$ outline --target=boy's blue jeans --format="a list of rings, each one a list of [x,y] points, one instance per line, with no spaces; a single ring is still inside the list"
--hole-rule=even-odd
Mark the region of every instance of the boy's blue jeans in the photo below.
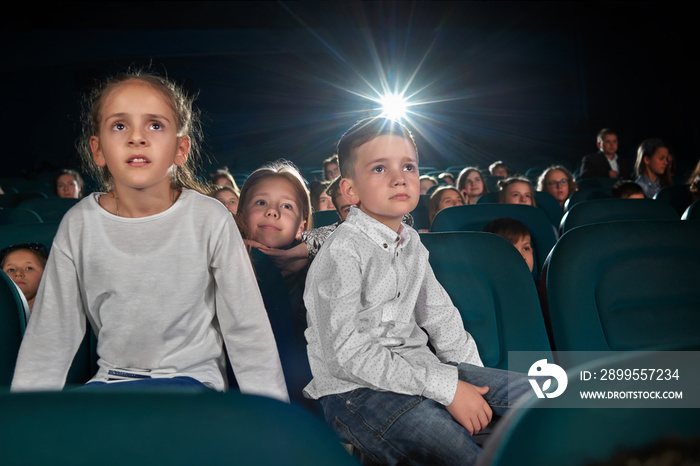
[[[481,450],[470,434],[454,420],[443,405],[421,396],[404,395],[391,392],[382,392],[361,388],[349,392],[321,397],[326,420],[341,438],[360,450],[367,461],[379,464],[446,465],[458,464],[463,465],[474,464]],[[490,390],[484,397],[495,415],[502,416],[517,399],[533,391],[525,375],[498,369],[480,367],[467,364],[458,364],[459,379],[477,386],[489,386]]]

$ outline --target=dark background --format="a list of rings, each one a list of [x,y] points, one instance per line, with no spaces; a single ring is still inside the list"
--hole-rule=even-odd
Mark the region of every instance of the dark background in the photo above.
[[[197,103],[204,116],[205,150],[212,160],[204,163],[203,172],[225,164],[233,171],[254,169],[264,162],[286,157],[302,167],[320,167],[320,160],[332,154],[338,138],[357,119],[374,114],[378,104],[360,96],[381,92],[383,79],[391,89],[406,87],[416,100],[434,102],[416,106],[411,127],[417,135],[422,166],[486,165],[500,158],[522,170],[559,160],[574,168],[583,154],[595,151],[595,135],[602,126],[617,129],[621,155],[633,158],[640,140],[656,136],[667,141],[677,156],[681,173],[691,171],[698,159],[697,121],[697,27],[688,7],[666,2],[201,2],[22,2],[3,18],[1,79],[2,87],[2,178],[46,169],[79,166],[74,145],[80,129],[81,95],[97,80],[132,67],[150,66],[199,93]]]

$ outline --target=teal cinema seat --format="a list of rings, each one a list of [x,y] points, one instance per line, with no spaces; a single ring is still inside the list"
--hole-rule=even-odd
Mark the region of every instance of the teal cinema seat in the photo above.
[[[103,392],[82,392],[78,391],[0,394],[0,435],[3,439],[2,464],[60,465],[147,466],[162,464],[173,466],[231,464],[264,466],[281,465],[356,465],[358,461],[343,448],[340,441],[325,423],[299,407],[268,398],[237,393],[188,393],[169,391],[132,392],[110,392],[106,387]]]
[[[697,441],[700,436],[700,425],[697,421],[697,410],[678,407],[680,400],[670,400],[669,407],[628,408],[614,407],[560,407],[561,398],[539,398],[532,396],[507,414],[495,428],[476,466],[501,466],[522,465],[554,466],[624,465],[696,464],[699,452]],[[567,372],[568,382],[566,393],[590,389],[579,377],[579,369],[600,373],[602,369],[625,367],[655,367],[668,361],[667,356],[642,351],[621,353],[601,358]],[[611,391],[641,390],[639,381],[624,381],[610,384]],[[647,449],[654,449],[656,461],[648,459]],[[627,452],[626,456],[619,457],[612,461],[615,455]]]
[[[679,215],[669,204],[650,199],[617,199],[609,198],[582,202],[575,205],[565,214],[561,221],[560,230],[562,234],[573,228],[583,225],[615,221],[638,220],[679,220]]]
[[[543,305],[554,351],[579,352],[573,357],[585,361],[585,351],[638,350],[673,344],[692,344],[700,341],[700,231],[700,222],[666,221],[629,221],[594,224],[578,227],[563,234],[548,257],[541,283],[544,287],[545,301]]]
[[[681,185],[677,185],[664,187],[653,196],[655,200],[664,202],[672,206],[677,211],[679,216],[682,215],[689,205],[693,202],[691,193],[688,184]]]
[[[431,226],[430,232],[471,231],[481,231],[490,221],[500,218],[512,218],[520,221],[527,227],[531,234],[535,263],[532,276],[539,279],[546,258],[556,241],[556,230],[544,212],[540,209],[526,205],[504,204],[476,204],[472,205],[458,206],[445,208],[436,215]]]
[[[60,222],[64,214],[78,202],[81,200],[77,199],[67,199],[55,197],[43,198],[25,200],[20,203],[18,207],[31,210],[37,213],[44,222]]]
[[[9,387],[13,376],[17,355],[26,323],[26,313],[28,309],[27,303],[21,292],[15,284],[4,272],[0,271],[0,390]]]
[[[563,213],[562,209],[557,200],[550,194],[546,192],[534,191],[536,207],[543,210],[547,217],[554,226],[558,226],[561,220]],[[489,204],[498,203],[499,193],[497,192],[491,192],[483,195],[478,199],[477,204]]]
[[[313,212],[312,215],[313,227],[316,228],[323,226],[327,226],[339,221],[339,217],[337,212],[334,208],[333,210],[321,211]]]
[[[612,198],[611,191],[598,188],[589,188],[587,189],[580,189],[571,194],[571,196],[566,201],[564,205],[564,211],[567,212],[575,205],[582,202],[601,199],[608,199]]]
[[[700,220],[700,200],[697,200],[690,205],[685,211],[682,216],[682,220]]]
[[[430,227],[429,208],[430,202],[430,196],[427,194],[422,194],[416,207],[410,214],[414,220],[413,228],[417,230],[428,230]]]
[[[551,356],[551,350],[548,340],[535,284],[524,260],[515,247],[505,239],[495,234],[480,232],[451,232],[447,233],[421,233],[421,240],[430,253],[429,260],[437,279],[446,290],[453,303],[459,310],[466,328],[475,339],[484,365],[508,370],[508,351],[540,351]],[[527,367],[510,367],[511,370],[527,371]]]
[[[42,220],[38,214],[28,209],[18,208],[2,208],[0,211],[0,225],[7,225],[25,223],[42,223]]]

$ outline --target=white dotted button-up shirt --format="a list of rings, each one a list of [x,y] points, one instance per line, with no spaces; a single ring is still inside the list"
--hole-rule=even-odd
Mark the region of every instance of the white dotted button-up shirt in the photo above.
[[[308,344],[308,353],[313,379],[305,389],[305,394],[312,398],[364,388],[413,395],[421,395],[447,406],[451,403],[457,387],[457,368],[445,362],[462,362],[482,366],[476,345],[472,337],[465,331],[461,317],[444,289],[436,279],[428,261],[428,253],[415,230],[402,224],[398,233],[353,206],[345,222],[328,238],[310,267],[306,282],[304,299],[307,310],[308,328],[305,333]],[[429,339],[437,353],[432,353],[427,344]]]

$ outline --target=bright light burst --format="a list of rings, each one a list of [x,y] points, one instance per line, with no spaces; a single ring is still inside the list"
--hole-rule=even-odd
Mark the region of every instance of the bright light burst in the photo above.
[[[391,119],[400,121],[406,117],[406,113],[409,105],[408,101],[400,94],[388,94],[381,97],[379,102],[382,107],[382,116]]]

